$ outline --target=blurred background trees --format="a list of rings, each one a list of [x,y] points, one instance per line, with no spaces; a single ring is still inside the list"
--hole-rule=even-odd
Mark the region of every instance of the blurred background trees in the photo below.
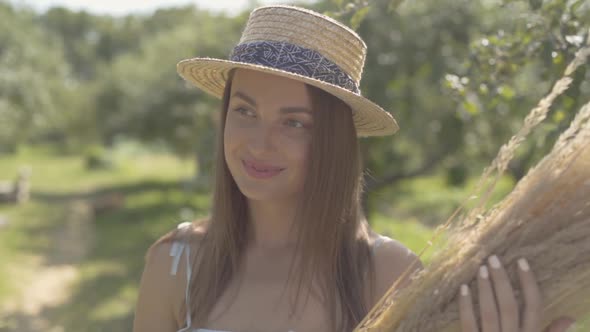
[[[449,186],[463,186],[469,177],[478,173],[516,129],[527,112],[547,91],[588,36],[589,4],[584,0],[512,1],[425,0],[420,2],[389,0],[326,0],[315,2],[312,7],[351,25],[367,42],[369,50],[362,86],[363,93],[393,113],[402,128],[394,137],[365,139],[362,144],[367,168],[367,209],[373,209],[373,196],[391,203],[391,191],[398,182],[434,173],[443,174]],[[98,146],[109,147],[121,140],[137,140],[148,145],[156,145],[195,161],[195,172],[205,183],[209,182],[216,113],[220,103],[197,90],[189,87],[174,72],[177,60],[193,56],[226,57],[239,37],[248,12],[233,16],[209,12],[192,6],[157,10],[152,15],[103,16],[56,7],[42,13],[0,1],[0,152],[13,153],[23,144],[52,144],[63,153],[81,153]],[[589,95],[588,72],[585,66],[576,73],[576,82],[553,107],[551,117],[511,165],[510,173],[517,181],[530,165],[547,151],[558,133]]]
[[[369,50],[362,91],[371,99],[391,110],[400,122],[401,130],[393,139],[369,139],[364,142],[367,165],[373,176],[368,178],[369,195],[394,188],[397,182],[437,172],[444,173],[449,186],[463,186],[470,177],[476,176],[519,127],[525,115],[548,91],[554,81],[561,76],[566,66],[589,35],[590,5],[585,1],[489,1],[431,0],[417,2],[388,0],[350,1],[332,0],[327,10],[355,27],[368,44]],[[529,167],[547,152],[560,132],[590,95],[587,66],[577,72],[574,84],[553,106],[551,117],[524,147],[512,163],[509,172],[515,182],[521,178]],[[385,194],[385,201],[391,201],[392,196]]]

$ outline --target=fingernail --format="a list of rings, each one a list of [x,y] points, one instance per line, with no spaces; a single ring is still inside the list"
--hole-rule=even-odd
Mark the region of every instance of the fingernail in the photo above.
[[[521,270],[525,271],[529,271],[530,268],[526,259],[522,258],[518,260],[518,264]]]
[[[481,278],[486,279],[488,278],[488,271],[486,266],[484,265],[482,266],[481,266],[479,271]]]
[[[492,268],[496,269],[500,268],[501,264],[497,256],[495,255],[491,255],[488,260]]]
[[[565,332],[576,332],[578,331],[577,326],[577,325],[578,324],[574,323],[568,327]]]
[[[467,296],[469,294],[469,290],[467,286],[464,284],[462,284],[460,288],[461,292],[462,297],[463,296]]]

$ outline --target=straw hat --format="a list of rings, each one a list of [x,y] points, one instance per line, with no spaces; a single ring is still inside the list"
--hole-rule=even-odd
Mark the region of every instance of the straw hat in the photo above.
[[[366,55],[366,45],[356,33],[344,25],[331,18],[309,10],[291,6],[274,5],[257,8],[252,12],[238,44],[231,53],[229,60],[206,58],[196,58],[183,60],[177,64],[177,71],[186,80],[208,93],[218,98],[223,96],[224,88],[231,69],[242,68],[260,71],[294,79],[319,88],[339,98],[351,107],[358,136],[381,136],[395,133],[399,128],[392,115],[361,95],[359,85]]]

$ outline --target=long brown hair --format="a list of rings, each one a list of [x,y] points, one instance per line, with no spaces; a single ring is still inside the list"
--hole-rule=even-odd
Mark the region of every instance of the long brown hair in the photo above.
[[[313,293],[311,285],[317,280],[320,287],[321,302],[327,306],[332,331],[351,331],[368,312],[367,299],[373,297],[375,279],[374,264],[368,240],[371,231],[361,208],[360,202],[363,185],[362,169],[359,144],[352,118],[352,110],[337,98],[317,88],[307,85],[314,110],[314,122],[307,174],[296,219],[298,237],[295,257],[291,263],[288,284],[297,286],[291,309],[293,314],[305,289],[308,296]],[[205,227],[204,235],[199,242],[198,253],[193,256],[192,279],[190,283],[190,309],[193,325],[204,325],[212,309],[232,279],[238,275],[242,254],[246,248],[249,228],[247,200],[237,186],[227,166],[224,155],[223,133],[230,96],[232,74],[225,88],[219,120],[219,132],[217,136],[215,174],[211,216],[201,222]],[[175,231],[155,243],[179,238]]]

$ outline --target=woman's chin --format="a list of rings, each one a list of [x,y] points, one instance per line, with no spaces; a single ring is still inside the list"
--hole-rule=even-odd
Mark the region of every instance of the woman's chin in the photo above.
[[[296,189],[290,181],[283,181],[286,179],[280,177],[262,180],[251,178],[247,176],[242,177],[241,176],[235,178],[237,186],[243,195],[250,200],[263,201],[279,201],[288,199],[290,197],[297,196],[296,192],[300,190]]]
[[[274,187],[270,187],[259,184],[254,184],[250,185],[237,185],[242,193],[247,199],[255,201],[269,201],[267,202],[284,200],[288,198],[287,190]]]
[[[240,189],[242,193],[248,200],[261,201],[269,201],[276,200],[280,197],[280,193],[273,191],[253,190],[249,188],[244,190],[245,189]]]

